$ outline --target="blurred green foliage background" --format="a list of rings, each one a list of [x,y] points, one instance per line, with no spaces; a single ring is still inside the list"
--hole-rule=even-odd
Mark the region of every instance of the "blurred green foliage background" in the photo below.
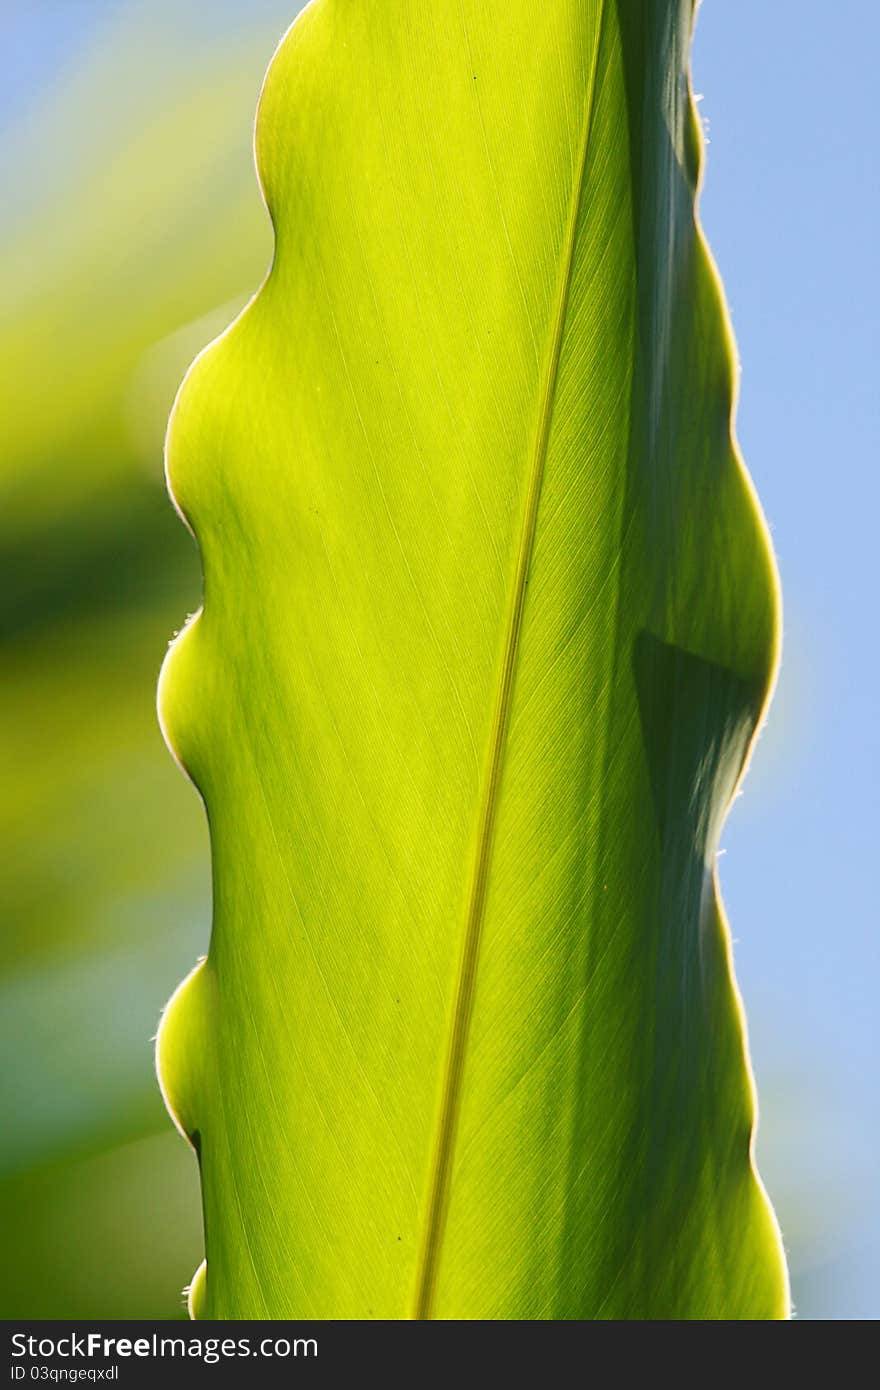
[[[202,1256],[196,1163],[167,1120],[154,1080],[151,1043],[163,1001],[207,946],[210,914],[209,846],[200,803],[165,751],[155,717],[155,682],[167,642],[201,600],[197,551],[164,494],[161,441],[174,392],[193,354],[224,326],[263,277],[272,241],[254,179],[250,131],[267,59],[300,5],[288,0],[3,0],[0,12],[0,733],[2,744],[0,1010],[0,1317],[181,1317],[181,1291]],[[726,832],[722,882],[733,926],[761,1100],[758,1158],[783,1226],[800,1317],[875,1317],[880,1286],[880,1211],[876,1202],[877,1090],[875,844],[878,774],[876,608],[876,470],[864,466],[876,451],[878,281],[868,275],[878,205],[873,67],[880,17],[868,0],[844,0],[832,25],[811,23],[796,0],[707,0],[697,31],[695,73],[713,123],[703,213],[730,295],[745,367],[739,434],[778,542],[786,600],[785,658],[774,713]],[[849,74],[831,102],[814,100],[838,71]]]
[[[0,21],[4,72],[0,288],[0,566],[0,730],[4,787],[0,879],[5,922],[0,983],[3,1136],[0,1142],[0,1221],[4,1250],[0,1311],[4,1317],[179,1316],[182,1290],[202,1255],[196,1164],[169,1124],[154,1082],[151,1041],[162,1003],[208,942],[210,892],[207,836],[199,801],[165,751],[155,716],[155,681],[167,641],[201,599],[196,548],[166,498],[162,467],[164,422],[190,358],[226,323],[263,276],[272,239],[254,181],[251,135],[256,98],[268,58],[296,9],[289,1],[241,5],[62,3],[6,7]]]

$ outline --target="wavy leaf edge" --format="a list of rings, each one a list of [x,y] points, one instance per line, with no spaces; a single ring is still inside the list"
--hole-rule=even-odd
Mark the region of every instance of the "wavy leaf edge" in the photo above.
[[[209,951],[180,983],[163,1009],[155,1045],[156,1074],[165,1105],[176,1128],[199,1158],[199,1137],[191,1122],[199,1089],[198,1062],[207,1040],[202,1025],[208,995],[212,992]],[[715,281],[731,360],[730,446],[763,538],[773,591],[772,604],[776,616],[763,695],[734,785],[718,818],[718,833],[741,788],[766,720],[778,679],[782,645],[782,594],[771,538],[753,480],[740,452],[735,425],[740,386],[735,339],[721,277],[699,217],[699,202],[705,171],[702,132],[687,65],[687,98],[697,141],[697,171],[694,189],[694,212],[697,240]],[[262,82],[254,126],[254,154],[258,188],[273,231],[273,252],[262,282],[234,319],[197,354],[180,385],[168,422],[165,445],[165,472],[168,494],[181,520],[199,544],[198,527],[188,512],[175,483],[174,434],[179,404],[200,364],[209,355],[220,351],[265,292],[275,273],[276,224],[260,151],[260,125],[266,92],[278,59],[294,32],[325,0],[308,0],[279,40]],[[738,1012],[753,1117],[748,1152],[752,1177],[765,1203],[776,1236],[782,1281],[781,1318],[792,1317],[790,1281],[779,1222],[757,1166],[755,1151],[759,1115],[744,1006],[733,965],[732,941],[721,893],[717,863],[712,864],[711,879],[724,930],[730,979]],[[206,607],[204,602],[170,643],[162,665],[157,692],[157,713],[162,734],[171,756],[205,802],[195,773],[188,765],[185,731],[180,725],[175,690],[176,673],[188,658],[188,651]],[[185,1292],[190,1319],[205,1317],[207,1265],[203,1259]],[[429,1316],[430,1294],[424,1291],[416,1296],[414,1318]],[[691,42],[700,1],[692,0]],[[559,324],[565,319],[563,302]],[[529,567],[525,560],[523,581]]]

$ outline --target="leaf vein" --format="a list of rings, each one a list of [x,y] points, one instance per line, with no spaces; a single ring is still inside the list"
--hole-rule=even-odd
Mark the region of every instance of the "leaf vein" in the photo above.
[[[550,343],[550,351],[538,417],[529,482],[490,744],[485,790],[480,809],[464,939],[440,1107],[435,1150],[431,1172],[424,1237],[416,1273],[413,1319],[426,1321],[432,1317],[447,1212],[461,1098],[463,1073],[474,1000],[477,968],[502,773],[527,588],[563,342],[586,173],[606,5],[601,1],[577,166],[561,268],[561,281]]]

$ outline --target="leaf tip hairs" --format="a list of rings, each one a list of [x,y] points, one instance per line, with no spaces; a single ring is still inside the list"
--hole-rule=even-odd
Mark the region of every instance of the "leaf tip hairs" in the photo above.
[[[191,1283],[184,1289],[183,1294],[188,1315],[191,1320],[200,1320],[204,1317],[207,1292],[207,1263],[204,1259],[198,1267],[193,1276]]]
[[[178,986],[163,1010],[156,1036],[155,1055],[157,1079],[164,1102],[177,1129],[197,1152],[199,1125],[197,1113],[201,1048],[205,1045],[209,985],[207,960],[203,957]]]

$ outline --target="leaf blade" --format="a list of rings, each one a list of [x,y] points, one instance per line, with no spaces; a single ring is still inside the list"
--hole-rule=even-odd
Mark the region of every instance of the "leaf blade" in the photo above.
[[[175,408],[169,451],[172,486],[201,538],[206,607],[167,667],[163,704],[171,742],[203,791],[212,828],[216,918],[209,959],[187,988],[188,1043],[163,1046],[163,1071],[188,1073],[175,1109],[200,1136],[206,1211],[209,1316],[781,1317],[786,1296],[777,1233],[749,1160],[751,1090],[712,865],[718,831],[773,669],[775,587],[765,535],[730,442],[731,358],[717,284],[693,222],[698,153],[685,79],[691,5],[566,5],[539,19],[523,6],[404,7],[391,18],[318,0],[295,25],[269,71],[258,127],[259,162],[276,229],[276,261],[259,297],[192,372]],[[710,494],[707,534],[692,524]],[[737,1238],[748,1256],[728,1265]]]

